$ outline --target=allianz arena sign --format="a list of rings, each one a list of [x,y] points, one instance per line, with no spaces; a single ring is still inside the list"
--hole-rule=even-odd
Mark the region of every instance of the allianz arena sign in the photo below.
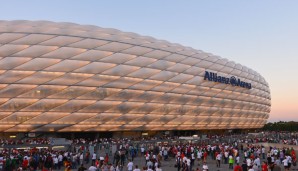
[[[220,83],[229,84],[233,86],[236,86],[245,88],[250,89],[252,88],[251,83],[249,83],[242,81],[238,78],[234,77],[236,76],[231,76],[230,78],[222,76],[218,76],[217,73],[209,72],[210,71],[205,71],[204,80],[212,81]]]

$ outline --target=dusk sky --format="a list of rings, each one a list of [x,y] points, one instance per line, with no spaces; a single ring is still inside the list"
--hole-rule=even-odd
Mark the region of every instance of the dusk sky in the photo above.
[[[70,0],[51,0],[47,1],[29,0],[24,1],[16,0],[2,0],[0,8],[0,20],[47,20],[59,22],[71,22],[86,25],[94,25],[107,28],[115,28],[122,31],[131,32],[166,40],[173,43],[177,43],[207,52],[229,59],[253,69],[261,74],[269,84],[271,90],[272,106],[269,121],[287,121],[291,120],[298,121],[296,115],[298,111],[298,12],[298,1],[260,0],[243,1],[245,0],[210,1],[188,0],[189,1],[167,0],[151,0],[147,1],[133,0],[122,1],[110,0],[103,1],[93,0],[78,1]]]

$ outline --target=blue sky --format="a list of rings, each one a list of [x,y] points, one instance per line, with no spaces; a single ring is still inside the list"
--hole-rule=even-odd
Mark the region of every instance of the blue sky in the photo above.
[[[51,0],[47,1],[31,0],[22,1],[18,0],[1,1],[0,12],[0,20],[46,20],[62,22],[72,22],[80,24],[87,24],[110,28],[115,28],[124,31],[133,32],[154,37],[209,52],[245,65],[255,70],[265,77],[270,86],[272,97],[272,111],[269,121],[288,120],[297,120],[298,104],[298,66],[298,19],[298,1],[258,0],[245,1],[243,0],[231,0],[227,1],[219,0],[210,1],[190,0],[186,1],[170,0],[152,0],[148,1],[134,0],[108,0],[104,1],[92,0],[79,1],[69,0]]]

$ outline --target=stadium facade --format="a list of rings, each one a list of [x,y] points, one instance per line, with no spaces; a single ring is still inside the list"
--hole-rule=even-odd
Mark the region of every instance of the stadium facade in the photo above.
[[[271,103],[269,86],[263,77],[255,71],[244,66],[209,53],[154,38],[112,29],[101,28],[96,26],[40,21],[0,21],[0,132],[67,132],[122,131],[171,130],[237,129],[260,128],[265,124],[269,116]]]

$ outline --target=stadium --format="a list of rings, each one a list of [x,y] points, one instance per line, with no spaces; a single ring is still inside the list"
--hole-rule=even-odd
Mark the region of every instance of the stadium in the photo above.
[[[271,103],[270,91],[268,84],[260,74],[249,68],[224,58],[202,51],[150,37],[122,31],[89,25],[81,25],[70,23],[60,23],[45,21],[0,21],[0,129],[1,133],[20,132],[86,132],[155,131],[237,129],[246,129],[261,128],[266,122],[269,116]]]

